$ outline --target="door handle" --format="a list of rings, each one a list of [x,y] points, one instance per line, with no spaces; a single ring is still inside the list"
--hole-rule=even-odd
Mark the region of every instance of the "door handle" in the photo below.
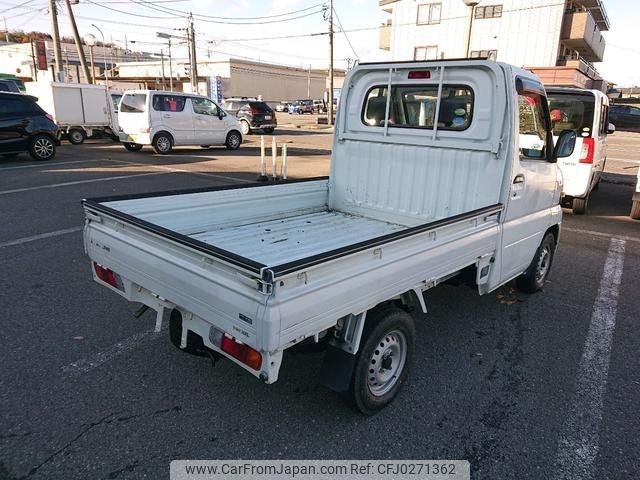
[[[172,115],[168,114],[165,114],[161,117],[164,118],[172,118]]]
[[[525,181],[525,177],[523,174],[519,174],[514,178],[513,183],[514,184],[524,183]]]

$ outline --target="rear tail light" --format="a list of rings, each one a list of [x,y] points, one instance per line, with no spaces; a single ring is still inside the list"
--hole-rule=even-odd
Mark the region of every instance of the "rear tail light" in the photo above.
[[[104,282],[119,290],[124,290],[122,282],[118,274],[107,268],[106,268],[95,262],[93,262],[94,269],[97,277]]]
[[[150,133],[151,131],[151,127],[141,127],[140,130],[141,133]]]
[[[583,139],[582,148],[580,156],[579,163],[589,164],[593,164],[594,157],[595,143],[593,138],[589,137],[584,137]]]
[[[259,115],[261,113],[259,109],[255,108],[251,108],[251,114],[254,115]]]
[[[429,79],[430,77],[430,71],[426,70],[428,71],[410,71],[408,74],[408,79]]]
[[[221,350],[254,370],[259,370],[262,363],[262,357],[260,353],[247,345],[236,341],[235,338],[231,337],[226,334],[222,334],[220,340],[220,344],[219,346]]]

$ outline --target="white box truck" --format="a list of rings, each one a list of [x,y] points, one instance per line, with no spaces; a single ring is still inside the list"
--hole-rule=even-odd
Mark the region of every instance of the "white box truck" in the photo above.
[[[309,347],[326,349],[320,382],[335,390],[348,393],[362,413],[372,414],[393,400],[405,380],[414,354],[415,331],[411,310],[427,312],[423,292],[458,275],[484,295],[515,278],[520,288],[530,292],[540,290],[547,279],[560,233],[562,178],[555,161],[572,153],[577,135],[572,130],[561,133],[555,147],[545,90],[535,75],[507,64],[481,60],[361,64],[352,69],[345,80],[334,136],[330,177],[270,185],[256,184],[85,200],[84,247],[91,260],[94,280],[128,299],[156,310],[156,329],[162,325],[164,311],[169,311],[169,336],[176,347],[189,353],[227,358],[268,384],[276,381],[285,349]]]
[[[117,105],[114,110],[114,95],[118,100],[122,94],[113,92],[103,85],[39,81],[25,83],[27,93],[38,98],[38,104],[48,113],[53,116],[54,120],[63,132],[63,136],[73,144],[82,144],[87,137],[93,137],[97,132],[117,140],[118,136],[117,113]]]

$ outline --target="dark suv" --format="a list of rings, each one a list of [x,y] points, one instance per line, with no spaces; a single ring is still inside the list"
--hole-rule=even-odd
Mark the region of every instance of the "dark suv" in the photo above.
[[[243,135],[247,135],[253,130],[262,129],[265,133],[269,134],[273,132],[277,125],[277,121],[275,111],[264,102],[260,101],[245,101],[229,100],[224,103],[223,108],[230,114],[236,116],[240,124]]]
[[[22,152],[28,152],[36,160],[49,160],[55,156],[56,148],[60,144],[58,127],[36,102],[37,98],[27,95],[4,92],[0,92],[0,154],[4,157],[13,157]]]

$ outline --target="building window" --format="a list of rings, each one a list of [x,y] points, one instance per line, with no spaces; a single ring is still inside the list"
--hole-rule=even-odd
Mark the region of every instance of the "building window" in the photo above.
[[[494,18],[498,18],[502,16],[502,11],[503,5],[489,5],[487,6],[477,6],[475,9],[475,18],[478,19]]]
[[[417,22],[418,25],[422,25],[439,24],[441,17],[441,3],[432,3],[430,4],[424,4],[418,5]]]
[[[470,58],[489,58],[495,60],[497,59],[497,50],[493,49],[495,50],[479,50],[471,51],[470,54]]]
[[[433,60],[437,59],[438,51],[438,46],[418,46],[420,47],[415,47],[414,52],[414,60]]]

